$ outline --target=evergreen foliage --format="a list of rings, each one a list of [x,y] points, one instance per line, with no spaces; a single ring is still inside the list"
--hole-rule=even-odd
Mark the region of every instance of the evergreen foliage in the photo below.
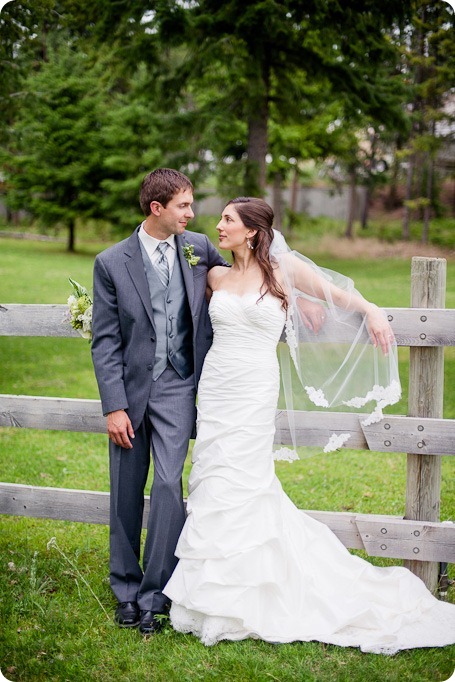
[[[39,71],[31,71],[22,84],[27,95],[16,120],[10,151],[4,155],[9,179],[8,199],[12,207],[24,208],[39,219],[45,226],[64,225],[68,228],[68,250],[74,250],[74,229],[77,218],[101,217],[100,194],[102,180],[104,176],[101,124],[104,118],[104,105],[103,88],[108,88],[101,62],[91,64],[87,55],[65,45],[48,49],[48,60],[42,64]]]
[[[365,184],[369,191],[389,176],[377,173],[378,162],[400,150],[390,176],[395,184],[402,164],[414,164],[425,172],[412,173],[407,212],[438,211],[434,160],[443,141],[438,125],[451,95],[454,75],[453,19],[447,6],[433,7],[429,1],[357,0],[344,6],[336,0],[254,0],[250,2],[206,0],[161,0],[151,6],[146,0],[99,0],[95,3],[82,3],[77,0],[14,0],[0,12],[0,54],[4,75],[0,85],[0,130],[3,191],[9,210],[24,209],[46,227],[66,225],[69,233],[68,246],[74,248],[75,223],[99,216],[124,231],[140,218],[136,194],[143,175],[155,166],[173,166],[189,174],[198,190],[206,180],[225,198],[240,194],[264,194],[266,182],[273,184],[277,221],[284,217],[280,193],[285,182],[296,188],[306,161],[332,160],[335,181],[350,179],[353,194],[357,183]],[[296,208],[291,200],[290,217]]]

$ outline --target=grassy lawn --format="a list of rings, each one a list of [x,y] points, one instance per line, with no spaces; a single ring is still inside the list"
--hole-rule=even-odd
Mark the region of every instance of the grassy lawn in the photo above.
[[[114,604],[107,579],[108,528],[101,526],[3,516],[0,520],[0,668],[5,678],[15,681],[92,681],[231,680],[239,681],[299,680],[311,682],[410,681],[447,681],[455,668],[455,647],[403,652],[391,658],[316,643],[273,645],[251,640],[206,648],[192,637],[174,633],[168,625],[161,636],[144,641],[137,632],[120,631],[111,621]],[[300,508],[403,515],[407,458],[402,454],[367,453],[349,450],[323,455],[314,448],[309,458],[294,464],[279,463],[276,470],[287,493]],[[1,429],[0,434],[0,477],[3,481],[49,486],[108,491],[107,439],[103,435],[11,429]],[[0,338],[1,393],[98,398],[88,344],[81,339]],[[64,303],[70,292],[68,275],[90,288],[94,255],[108,244],[85,242],[77,254],[67,254],[60,243],[0,240],[0,303]],[[322,253],[316,261],[352,276],[365,296],[381,306],[408,306],[410,287],[410,260],[353,258],[341,261]],[[455,519],[454,458],[444,457],[441,519]],[[453,348],[446,351],[445,417],[455,418],[455,353]],[[448,263],[447,307],[455,307],[455,262]],[[400,372],[407,393],[408,351],[400,348]],[[390,412],[406,413],[406,398]],[[372,563],[387,565],[395,562],[371,558]],[[58,548],[46,545],[55,536]],[[190,466],[188,459],[185,468],[185,487]]]

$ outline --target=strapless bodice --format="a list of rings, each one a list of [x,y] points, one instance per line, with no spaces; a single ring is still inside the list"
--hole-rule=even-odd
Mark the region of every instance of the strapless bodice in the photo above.
[[[213,292],[209,308],[209,312],[214,333],[214,343],[215,347],[235,345],[233,347],[257,345],[260,340],[262,346],[274,351],[283,330],[286,315],[281,306],[280,300],[270,294],[266,294],[261,300],[259,292],[251,292],[240,296],[223,289],[219,289]]]

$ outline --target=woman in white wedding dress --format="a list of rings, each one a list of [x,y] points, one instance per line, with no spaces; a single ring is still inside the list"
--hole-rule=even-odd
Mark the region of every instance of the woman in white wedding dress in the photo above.
[[[435,599],[419,579],[403,567],[379,568],[349,553],[328,527],[298,510],[283,491],[274,471],[273,445],[280,378],[276,349],[286,321],[287,302],[286,285],[279,264],[268,259],[273,237],[271,208],[261,199],[241,198],[227,204],[218,227],[221,248],[233,251],[233,268],[213,268],[207,281],[211,290],[210,313],[215,339],[207,356],[198,390],[198,427],[189,482],[188,516],[175,552],[180,561],[163,592],[172,600],[170,615],[172,625],[177,631],[194,633],[207,646],[224,639],[238,640],[250,637],[276,643],[313,640],[345,646],[357,646],[367,652],[391,654],[406,648],[442,646],[455,642],[455,606]],[[352,306],[366,317],[372,342],[387,352],[393,333],[382,311],[359,296],[354,300],[332,286],[331,294],[339,307]],[[304,266],[297,264],[296,279],[305,289],[304,277],[316,277]]]

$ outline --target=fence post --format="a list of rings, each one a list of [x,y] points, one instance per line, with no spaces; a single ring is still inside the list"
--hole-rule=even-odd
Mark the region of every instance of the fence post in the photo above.
[[[444,360],[444,347],[410,347],[408,416],[442,418],[443,414]],[[441,457],[434,455],[423,455],[407,454],[406,519],[439,521],[441,474]],[[437,258],[413,257],[411,272],[411,308],[445,308],[446,272],[446,260]],[[439,563],[405,560],[404,565],[423,580],[429,590],[435,592],[437,588],[439,568]],[[426,436],[422,431],[422,441]]]

